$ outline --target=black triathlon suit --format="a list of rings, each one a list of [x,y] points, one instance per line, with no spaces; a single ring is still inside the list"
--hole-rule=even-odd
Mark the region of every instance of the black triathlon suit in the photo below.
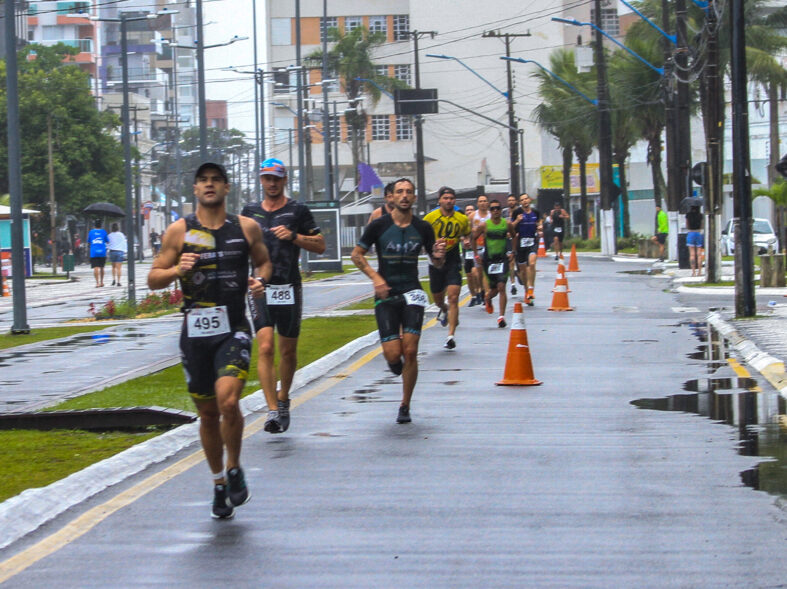
[[[418,276],[418,259],[422,249],[431,255],[435,242],[434,232],[430,224],[414,216],[407,227],[400,227],[395,224],[392,215],[386,215],[375,220],[366,227],[358,243],[360,247],[367,251],[374,245],[378,255],[378,272],[386,281],[390,289],[387,299],[375,299],[375,314],[382,343],[400,338],[400,332],[420,335],[423,321],[425,305],[409,304],[405,297],[405,292],[420,291],[424,294]]]
[[[538,230],[537,230],[540,213],[536,210],[531,208],[529,214],[520,209],[520,213],[522,217],[516,228],[517,232],[516,257],[517,264],[529,265],[529,254],[537,254],[538,243],[537,245]]]
[[[280,240],[272,233],[272,228],[281,225],[299,234],[311,236],[320,234],[320,229],[316,224],[310,209],[304,204],[288,198],[284,206],[274,211],[265,211],[260,204],[247,204],[243,209],[241,214],[254,219],[261,226],[264,242],[268,249],[273,266],[273,273],[266,289],[266,296],[258,299],[248,298],[255,331],[268,327],[274,327],[280,336],[292,338],[299,337],[301,324],[302,306],[302,288],[299,264],[300,248],[290,240]]]
[[[246,294],[248,286],[250,246],[244,234],[237,216],[228,214],[224,225],[218,229],[209,229],[202,226],[194,213],[185,217],[186,227],[182,253],[197,253],[200,257],[192,268],[180,279],[184,300],[184,321],[180,341],[181,357],[189,392],[195,400],[207,400],[215,397],[215,382],[220,377],[231,376],[245,381],[248,374],[251,345],[251,331],[246,315]]]

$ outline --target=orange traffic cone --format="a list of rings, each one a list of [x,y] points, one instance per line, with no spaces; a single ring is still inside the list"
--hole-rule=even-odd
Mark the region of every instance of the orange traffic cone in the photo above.
[[[568,293],[568,286],[562,263],[559,263],[558,268],[558,274],[553,291],[552,305],[547,309],[550,311],[573,311],[574,309],[569,306]]]
[[[562,262],[559,262],[557,267],[556,280],[552,292],[556,292],[557,287],[562,286],[566,288],[565,292],[572,292],[569,287],[567,278],[565,272],[565,267]]]
[[[576,251],[576,245],[572,244],[571,252],[570,256],[569,265],[567,271],[570,272],[580,272],[578,264],[577,256]]]
[[[10,295],[10,291],[8,277],[4,275],[2,281],[2,297],[9,297]]]
[[[537,257],[540,258],[547,257],[547,254],[544,241],[543,236],[540,236],[539,244],[537,252]]]
[[[494,384],[508,386],[531,386],[543,384],[534,377],[523,311],[522,303],[516,302],[514,306],[514,311],[510,334],[509,344],[503,379]]]

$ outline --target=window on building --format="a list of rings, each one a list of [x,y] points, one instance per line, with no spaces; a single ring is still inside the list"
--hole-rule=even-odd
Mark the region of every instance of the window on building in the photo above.
[[[292,45],[291,32],[291,18],[271,18],[271,44],[277,46],[288,45]]]
[[[274,74],[273,78],[274,82],[274,94],[282,94],[291,92],[290,81],[290,73],[284,68],[274,68]]]
[[[330,127],[331,138],[334,140],[341,139],[341,119],[340,115],[330,115]]]
[[[37,14],[38,12],[38,7],[36,3],[30,3],[28,6],[28,15],[32,16]]]
[[[45,25],[41,27],[42,29],[42,37],[44,41],[53,41],[60,40],[64,39],[65,27],[57,25]]]
[[[83,12],[88,12],[90,7],[90,1],[71,1],[69,2],[57,2],[57,11],[59,14],[63,14]]]
[[[390,140],[390,115],[372,115],[372,140],[376,140],[381,141],[386,140]]]
[[[406,33],[409,32],[409,15],[393,15],[393,24],[394,40],[399,41],[406,40],[408,37]]]
[[[321,23],[320,32],[320,41],[322,42],[328,39],[326,36],[331,29],[338,29],[338,17],[330,17],[324,18],[320,18]]]
[[[394,77],[398,80],[402,81],[411,86],[411,65],[407,64],[394,65]]]
[[[602,8],[601,17],[601,29],[610,36],[616,37],[620,35],[620,28],[617,8]],[[591,8],[591,22],[595,22],[595,9]],[[592,34],[595,35],[595,29],[593,29]]]
[[[369,32],[377,32],[387,34],[387,16],[369,16]]]
[[[413,136],[412,116],[404,115],[397,115],[396,120],[396,139],[400,141],[412,140]]]
[[[384,77],[388,77],[389,73],[389,69],[387,65],[376,65],[374,66],[375,74],[378,76]]]
[[[345,19],[345,34],[349,33],[358,28],[362,26],[362,18],[359,16],[346,16]]]

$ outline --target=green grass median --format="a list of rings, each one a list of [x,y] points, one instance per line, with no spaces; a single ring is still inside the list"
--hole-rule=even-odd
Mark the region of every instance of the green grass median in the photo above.
[[[12,430],[0,432],[0,464],[4,465],[0,475],[0,502],[29,488],[47,485],[159,434],[159,430],[132,434],[121,432],[97,433],[73,430],[45,431]],[[182,368],[178,365],[153,374],[128,381],[97,392],[73,398],[48,409],[53,410],[67,410],[110,407],[158,406],[183,410],[194,411],[194,407],[186,391]],[[350,316],[337,318],[311,318],[303,321],[298,350],[298,368],[305,366],[377,328],[373,316]],[[244,397],[259,388],[256,369],[257,347],[255,339],[249,377],[244,392]],[[275,362],[278,367],[278,353]]]
[[[94,325],[72,326],[62,326],[47,328],[34,328],[27,334],[16,334],[6,333],[0,334],[0,350],[12,348],[18,346],[66,337],[76,334],[104,330],[108,326],[104,324],[96,324]]]

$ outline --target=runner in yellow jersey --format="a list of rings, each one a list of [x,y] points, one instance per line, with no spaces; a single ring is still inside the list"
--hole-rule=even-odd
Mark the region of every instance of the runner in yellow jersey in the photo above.
[[[459,247],[461,239],[470,234],[470,225],[467,216],[455,209],[456,197],[454,189],[447,187],[441,187],[438,192],[438,208],[425,215],[424,220],[432,226],[436,239],[445,239],[445,261],[442,267],[429,266],[430,287],[436,304],[440,310],[437,317],[443,328],[448,324],[449,332],[444,347],[450,350],[455,348],[455,332],[458,325],[458,301],[462,283],[461,270],[462,264]]]

